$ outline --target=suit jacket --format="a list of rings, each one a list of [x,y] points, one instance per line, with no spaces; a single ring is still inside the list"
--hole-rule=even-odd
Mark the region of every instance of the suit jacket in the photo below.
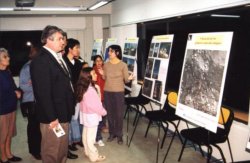
[[[82,68],[82,64],[80,60],[76,59],[74,59],[75,63],[74,65],[72,64],[70,60],[69,60],[67,56],[64,56],[63,58],[65,62],[69,68],[72,74],[72,81],[71,79],[73,86],[74,84],[74,89],[76,86],[76,84],[78,80],[80,72]]]
[[[31,61],[31,66],[30,70],[35,99],[36,104],[35,104],[37,116],[41,123],[49,123],[54,120],[58,119],[60,123],[70,122],[71,118],[74,113],[74,95],[70,83],[70,79],[69,75],[65,73],[65,72],[61,66],[51,53],[46,49],[42,48],[38,56]]]

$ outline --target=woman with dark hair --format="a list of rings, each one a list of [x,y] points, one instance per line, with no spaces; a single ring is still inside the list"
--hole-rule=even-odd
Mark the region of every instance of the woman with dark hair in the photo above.
[[[114,141],[113,140],[116,136],[118,144],[123,144],[123,138],[122,140],[123,132],[123,125],[124,103],[124,83],[127,83],[134,79],[134,75],[133,74],[129,75],[128,70],[127,64],[121,61],[121,57],[122,53],[121,48],[119,45],[112,45],[108,47],[109,51],[109,62],[105,63],[103,71],[100,69],[99,71],[105,81],[104,90],[104,103],[107,110],[107,112],[109,131],[110,137],[109,135],[108,142]]]
[[[100,88],[100,94],[102,103],[104,104],[104,87],[105,81],[102,77],[102,76],[99,72],[100,68],[102,71],[104,64],[102,56],[98,55],[97,55],[95,56],[94,57],[94,64],[93,68],[95,71],[97,75],[97,79],[96,83]],[[96,142],[99,146],[105,146],[105,145],[102,139],[103,139],[101,132],[103,131],[104,132],[108,132],[108,128],[106,126],[106,117],[105,115],[102,119],[102,120],[99,124],[97,133]]]
[[[8,69],[8,67],[10,63],[10,59],[7,50],[3,48],[0,48],[0,100],[0,152],[1,158],[0,162],[3,163],[8,163],[12,162],[21,161],[22,159],[18,157],[13,155],[11,151],[11,141],[12,137],[16,135],[16,115],[17,103],[17,99],[21,97],[21,93],[17,88],[12,77],[10,72]]]
[[[88,67],[87,68],[83,68],[80,74],[79,79],[77,83],[76,96],[77,102],[81,103],[80,104],[80,123],[84,125],[82,136],[83,141],[84,145],[85,154],[92,162],[96,162],[104,160],[107,157],[100,155],[99,155],[98,151],[94,144],[95,144],[96,137],[98,125],[101,120],[103,116],[107,114],[106,110],[103,107],[99,96],[98,95],[97,89],[94,83],[96,81],[97,77],[96,73],[95,72],[92,68]]]

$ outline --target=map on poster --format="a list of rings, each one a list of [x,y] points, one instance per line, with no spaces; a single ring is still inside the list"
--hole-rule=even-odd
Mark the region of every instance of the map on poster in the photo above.
[[[177,104],[176,114],[187,120],[192,122],[213,132],[216,132],[218,124],[218,120],[220,112],[222,98],[228,63],[233,33],[234,32],[217,32],[213,33],[199,33],[189,34],[188,37],[184,61],[183,64],[182,73],[180,82],[178,99]]]
[[[115,38],[108,38],[107,43],[106,41],[104,56],[103,55],[105,63],[109,58],[108,51],[109,51],[108,47],[111,45],[116,45],[117,43],[117,39]]]
[[[154,36],[151,42],[145,73],[143,86],[142,93],[145,96],[151,99],[151,100],[161,104],[163,107],[166,100],[166,94],[164,94],[165,86],[168,70],[169,61],[174,35],[160,35],[158,36]]]
[[[92,50],[91,60],[93,60],[93,57],[96,55],[101,55],[102,57],[102,49],[103,39],[95,39],[94,42]]]
[[[132,72],[135,76],[136,78],[137,70],[137,50],[138,42],[139,38],[137,37],[133,38],[126,38],[124,48],[122,57],[122,61],[127,64],[128,68],[129,74],[132,74]],[[125,87],[126,89],[131,91],[132,83],[132,82],[125,84]],[[137,81],[136,79],[132,81],[137,83]]]

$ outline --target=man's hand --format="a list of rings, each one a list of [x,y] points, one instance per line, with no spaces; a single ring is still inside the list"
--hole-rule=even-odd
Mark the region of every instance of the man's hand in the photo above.
[[[55,128],[59,123],[57,118],[55,121],[50,122],[50,124],[48,125],[50,125],[49,129],[51,129]]]

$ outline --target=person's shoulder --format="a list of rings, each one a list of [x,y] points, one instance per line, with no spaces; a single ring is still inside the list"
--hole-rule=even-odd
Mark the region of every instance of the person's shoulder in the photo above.
[[[75,64],[82,66],[82,62],[78,59],[74,58],[75,62]]]
[[[123,67],[126,66],[127,66],[127,64],[121,60],[119,64]]]
[[[31,61],[30,59],[29,61],[28,61],[24,64],[22,68],[24,68],[30,65]]]

